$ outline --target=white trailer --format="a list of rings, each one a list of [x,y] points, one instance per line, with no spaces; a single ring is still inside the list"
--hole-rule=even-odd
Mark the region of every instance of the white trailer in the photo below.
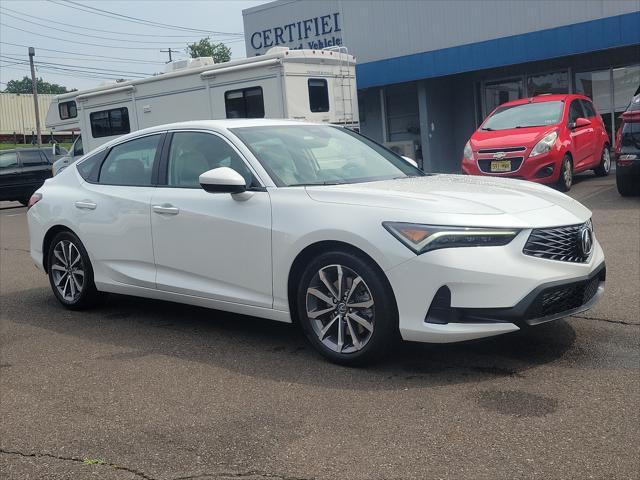
[[[358,111],[355,75],[355,58],[347,53],[345,47],[320,50],[291,50],[285,47],[274,47],[265,55],[217,64],[209,57],[174,62],[168,65],[167,72],[159,75],[61,95],[52,101],[46,117],[46,126],[53,131],[80,130],[82,136],[72,150],[77,155],[90,150],[120,135],[160,124],[191,120],[235,118],[286,118],[340,124],[358,128]]]

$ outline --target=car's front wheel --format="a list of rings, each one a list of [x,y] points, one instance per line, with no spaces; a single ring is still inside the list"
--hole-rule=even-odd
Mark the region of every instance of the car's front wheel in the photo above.
[[[93,277],[93,270],[87,253],[82,243],[76,235],[68,231],[57,233],[50,245],[48,253],[48,275],[52,290],[57,299],[67,308],[74,310],[81,310],[93,306],[98,300],[100,295],[96,288]]]
[[[568,192],[571,188],[573,181],[573,169],[571,157],[567,153],[563,158],[561,166],[559,179],[557,183],[558,189],[563,192]]]
[[[337,251],[324,253],[312,261],[305,270],[298,285],[297,300],[299,322],[310,343],[323,355],[334,362],[345,365],[359,365],[370,362],[384,355],[397,338],[397,309],[390,288],[380,272],[365,259],[350,253]]]
[[[600,164],[594,169],[594,173],[598,176],[606,176],[609,174],[611,166],[611,158],[609,149],[607,145],[605,145],[601,154]]]

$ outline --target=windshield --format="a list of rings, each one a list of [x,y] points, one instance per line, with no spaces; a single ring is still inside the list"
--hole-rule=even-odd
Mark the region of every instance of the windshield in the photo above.
[[[564,103],[561,101],[546,101],[548,102],[530,103],[512,106],[498,107],[482,126],[481,130],[500,130],[538,126],[547,126],[559,123],[562,117]]]
[[[237,128],[232,130],[250,149],[278,186],[314,185],[355,183],[404,177],[425,175],[422,171],[414,167],[398,156],[373,142],[347,129],[332,126],[310,125],[284,125]]]

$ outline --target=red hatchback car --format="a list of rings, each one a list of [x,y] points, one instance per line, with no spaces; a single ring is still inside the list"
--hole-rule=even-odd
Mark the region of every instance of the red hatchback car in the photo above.
[[[486,119],[465,145],[461,169],[468,175],[501,176],[557,185],[560,190],[567,191],[571,188],[574,173],[592,169],[601,177],[609,173],[611,164],[609,139],[602,118],[596,111],[590,99],[582,95],[570,94],[551,94],[513,101],[500,105]]]

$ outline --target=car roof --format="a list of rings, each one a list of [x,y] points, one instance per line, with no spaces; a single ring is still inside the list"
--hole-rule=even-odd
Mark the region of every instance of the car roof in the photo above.
[[[543,94],[535,96],[526,98],[524,98],[507,102],[500,105],[500,107],[507,106],[514,106],[526,104],[531,103],[538,103],[554,101],[561,101],[565,102],[570,101],[574,99],[581,99],[591,101],[587,96],[580,94]]]
[[[281,119],[236,119],[206,120],[186,121],[159,125],[140,130],[135,131],[106,143],[97,149],[101,149],[127,140],[150,134],[163,132],[168,130],[172,131],[176,130],[195,129],[210,130],[219,132],[235,128],[255,127],[264,126],[283,126],[287,125],[296,126],[304,125],[327,126],[334,126],[336,125],[323,124],[304,121]]]

